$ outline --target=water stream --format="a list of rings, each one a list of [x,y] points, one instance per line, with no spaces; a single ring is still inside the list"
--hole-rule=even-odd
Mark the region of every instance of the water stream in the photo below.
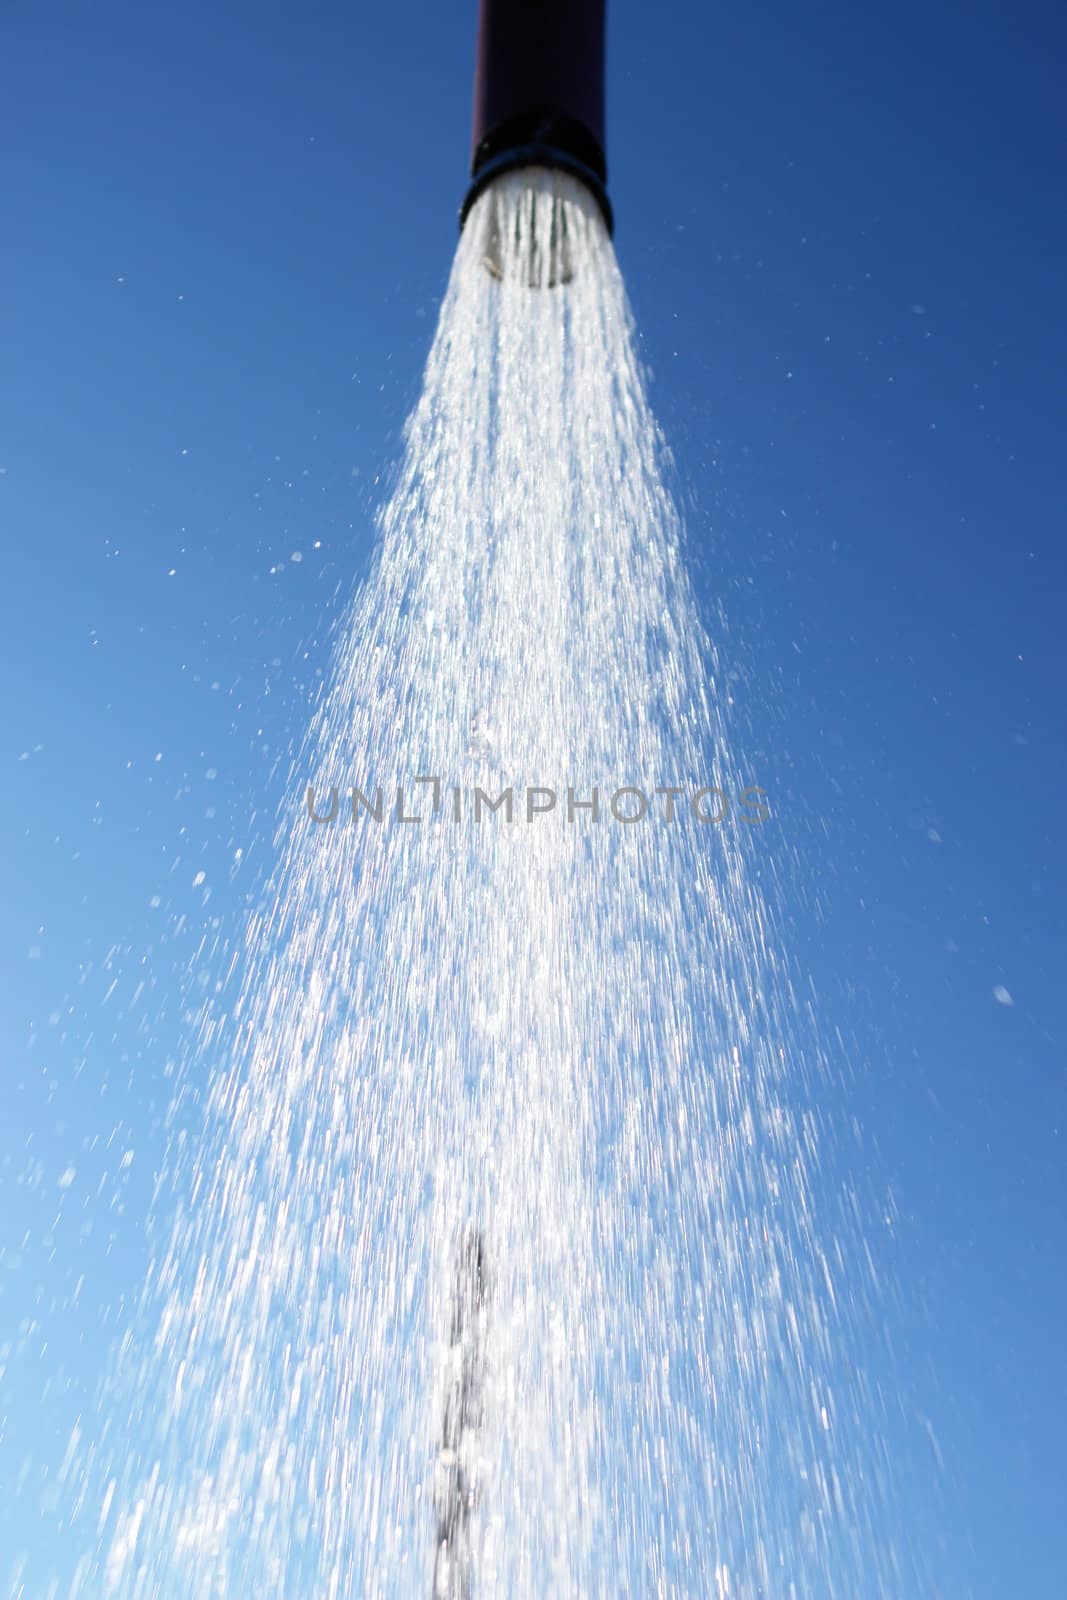
[[[121,1360],[99,1472],[79,1593],[172,1597],[561,1597],[867,1600],[904,1593],[884,1509],[878,1399],[857,1358],[879,1313],[860,1223],[823,1195],[835,1089],[807,1023],[782,939],[755,886],[754,857],[773,848],[754,774],[734,746],[715,649],[696,613],[616,258],[594,205],[568,177],[530,172],[503,179],[479,201],[463,232],[371,574],[353,599],[286,801],[270,907],[249,926],[233,1009],[205,1022],[200,1047],[218,1061],[202,1134],[175,1138],[164,1188],[177,1217]]]

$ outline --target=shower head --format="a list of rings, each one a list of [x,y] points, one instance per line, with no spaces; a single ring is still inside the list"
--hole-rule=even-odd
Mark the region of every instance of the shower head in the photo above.
[[[565,171],[584,185],[594,197],[610,233],[614,220],[607,195],[604,144],[604,46],[605,0],[480,0],[473,117],[471,180],[460,214],[461,228],[478,196],[499,174],[525,166]]]

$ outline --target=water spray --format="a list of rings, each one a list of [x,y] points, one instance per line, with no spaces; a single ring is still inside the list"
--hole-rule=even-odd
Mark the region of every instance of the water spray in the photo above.
[[[459,215],[462,228],[478,198],[503,175],[519,170],[569,176],[591,196],[610,234],[614,215],[607,195],[604,126],[604,62],[605,0],[480,0],[475,82],[470,184]],[[569,282],[574,272],[562,194],[573,192],[572,186],[557,181],[547,242],[536,238],[532,224],[522,239],[508,241],[502,234],[502,208],[493,196],[483,263],[494,277],[504,278],[506,257],[517,248],[523,263],[523,279],[531,288]]]
[[[889,1469],[877,1248],[857,1187],[840,1174],[832,1063],[761,883],[778,879],[774,861],[750,864],[748,843],[683,805],[628,836],[605,779],[645,785],[742,771],[731,749],[728,676],[702,626],[609,226],[603,142],[603,0],[482,0],[472,180],[457,252],[371,572],[346,609],[278,829],[278,859],[227,967],[183,1050],[157,1204],[173,1217],[122,1341],[99,1435],[73,1436],[54,1484],[58,1517],[86,1540],[72,1584],[26,1583],[22,1592],[120,1596],[484,1600],[685,1596],[927,1596],[936,1590],[899,1542],[883,1483]],[[361,783],[406,750],[443,784],[479,785],[486,813],[460,838],[445,800],[395,808],[411,827],[381,827],[384,789],[349,829],[325,832],[303,805],[307,785]],[[511,828],[514,793],[534,779],[567,788],[567,821]]]

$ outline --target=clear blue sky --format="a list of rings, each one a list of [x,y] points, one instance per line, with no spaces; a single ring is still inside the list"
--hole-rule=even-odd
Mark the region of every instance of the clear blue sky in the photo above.
[[[791,934],[858,1066],[854,1108],[873,1144],[869,1182],[896,1197],[902,1375],[945,1463],[943,1506],[916,1510],[916,1537],[939,1540],[945,1596],[1058,1600],[1067,1592],[1064,1331],[1067,1322],[1062,791],[1064,780],[1064,96],[1067,20],[1056,5],[614,3],[609,18],[609,163],[620,253],[686,509],[691,557],[704,605],[724,602],[754,772],[776,802],[777,849],[797,863]],[[231,940],[266,857],[266,839],[336,600],[368,566],[373,521],[418,384],[454,245],[467,158],[475,6],[408,6],[7,3],[0,5],[2,189],[0,459],[5,647],[0,1147],[0,1578],[25,1550],[31,1600],[61,1543],[50,1487],[149,1255],[144,1226],[184,1009],[220,972],[211,942]]]

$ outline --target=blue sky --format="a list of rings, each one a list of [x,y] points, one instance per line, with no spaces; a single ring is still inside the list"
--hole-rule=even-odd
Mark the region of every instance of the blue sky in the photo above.
[[[753,775],[774,797],[796,949],[856,1062],[855,1109],[871,1142],[869,1182],[896,1198],[900,1364],[945,1465],[938,1512],[916,1507],[916,1537],[939,1541],[945,1595],[1058,1600],[1064,1589],[1065,1011],[1062,873],[1064,520],[1063,83],[1067,22],[1053,5],[649,5],[614,0],[609,17],[608,181],[655,407],[675,453],[693,570],[708,616],[721,600]],[[338,596],[363,572],[451,261],[468,151],[474,7],[208,6],[9,4],[0,8],[5,66],[0,481],[4,558],[6,888],[0,905],[0,1247],[0,1484],[0,1577],[20,1550],[39,1574],[58,1538],[49,1486],[145,1267],[145,1223],[184,1008],[213,982],[255,883]]]

